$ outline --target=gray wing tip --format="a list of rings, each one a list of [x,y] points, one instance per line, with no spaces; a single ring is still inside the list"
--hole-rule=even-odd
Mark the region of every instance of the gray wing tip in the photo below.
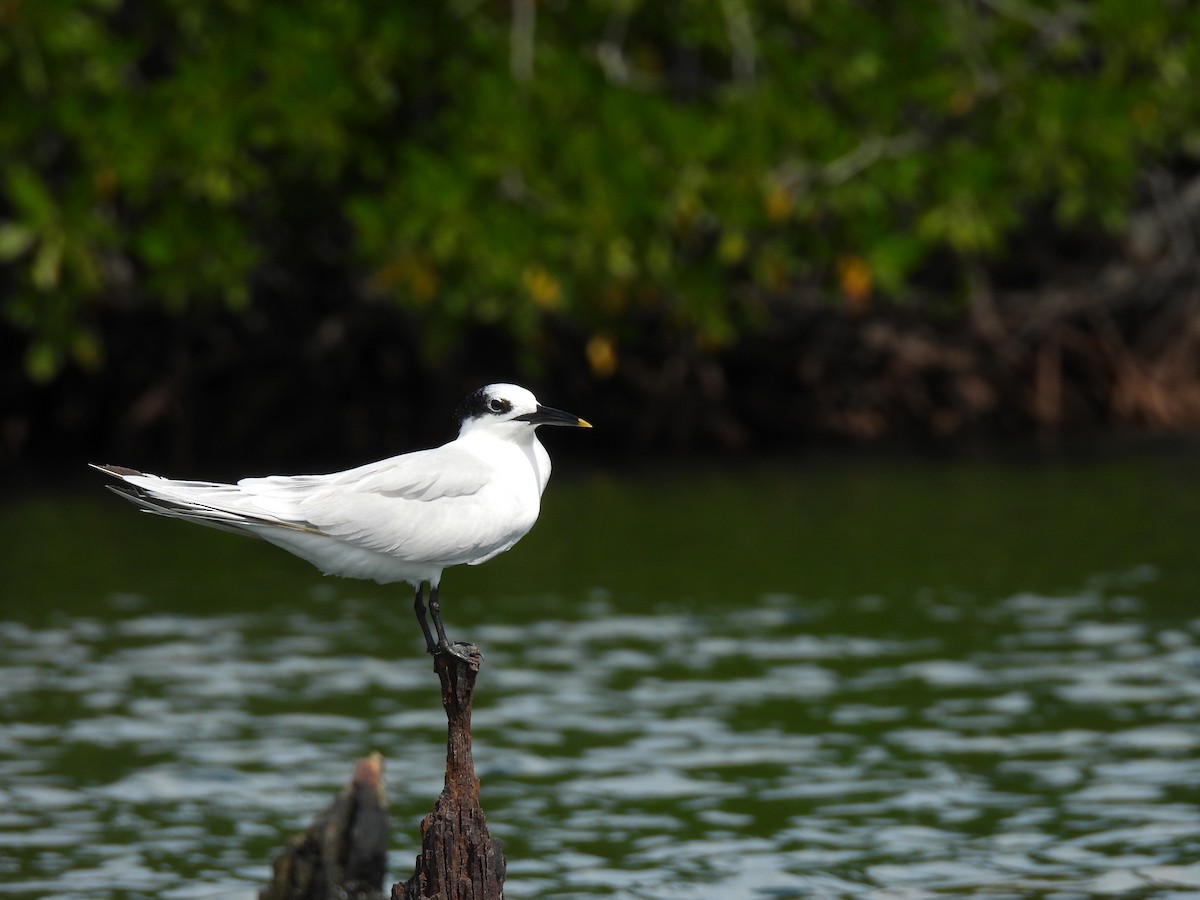
[[[117,482],[104,485],[114,494],[138,506],[142,511],[171,518],[183,519],[239,533],[247,533],[247,526],[260,526],[321,535],[321,530],[307,522],[294,522],[225,509],[218,505],[211,505],[197,499],[179,499],[161,491],[154,485],[130,481],[129,478],[144,478],[169,487],[171,482],[138,470],[123,466],[89,463],[89,467],[112,477]],[[230,486],[213,484],[203,486],[222,488]]]
[[[88,463],[89,467],[95,470],[99,471],[117,478],[123,478],[127,476],[141,476],[146,474],[136,469],[117,465]]]
[[[116,479],[116,483],[110,483],[105,486],[115,494],[140,506],[144,509],[148,507],[148,492],[140,486],[126,479],[130,477],[145,477],[145,473],[132,468],[114,465],[104,465],[89,463],[89,467]]]

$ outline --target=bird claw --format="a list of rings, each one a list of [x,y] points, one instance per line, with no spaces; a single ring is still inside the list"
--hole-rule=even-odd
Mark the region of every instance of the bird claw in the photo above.
[[[453,644],[447,643],[436,646],[430,651],[434,654],[445,653],[471,665],[477,666],[482,657],[481,652],[477,646],[469,642],[458,641]]]

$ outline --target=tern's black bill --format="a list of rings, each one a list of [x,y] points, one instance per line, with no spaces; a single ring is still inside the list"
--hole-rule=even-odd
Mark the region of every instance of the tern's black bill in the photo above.
[[[591,428],[590,423],[575,415],[553,408],[539,405],[535,411],[514,417],[518,421],[530,422],[536,425],[555,425]]]

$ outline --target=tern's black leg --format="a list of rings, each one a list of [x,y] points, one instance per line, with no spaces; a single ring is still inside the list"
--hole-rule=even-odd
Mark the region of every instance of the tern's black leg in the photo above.
[[[438,640],[436,647],[440,650],[449,650],[449,645],[441,618],[440,611],[439,590],[437,586],[431,585],[429,600],[429,611],[435,628],[437,632]]]
[[[427,652],[431,654],[435,652],[437,648],[427,622],[423,597],[423,584],[419,584],[416,590],[414,609],[427,644]],[[438,624],[439,635],[441,632],[440,618],[435,615],[435,620]],[[431,606],[434,604],[431,597]],[[437,596],[435,591],[433,596]]]

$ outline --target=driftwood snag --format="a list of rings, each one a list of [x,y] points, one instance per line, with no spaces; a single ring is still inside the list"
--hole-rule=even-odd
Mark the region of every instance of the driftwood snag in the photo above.
[[[382,888],[386,870],[388,823],[387,801],[382,775],[383,757],[376,753],[356,763],[352,781],[314,821],[304,833],[293,836],[273,864],[273,877],[269,886],[259,894],[259,900],[324,900],[335,897],[353,900],[383,900]]]
[[[442,698],[448,721],[447,760],[444,788],[433,810],[421,822],[422,847],[416,862],[416,872],[408,882],[392,886],[391,900],[502,900],[506,863],[500,845],[490,837],[479,799],[479,782],[475,774],[471,745],[471,700],[481,658],[477,646],[458,644],[455,650],[461,650],[466,659],[444,651],[434,654],[434,668],[441,680]]]

